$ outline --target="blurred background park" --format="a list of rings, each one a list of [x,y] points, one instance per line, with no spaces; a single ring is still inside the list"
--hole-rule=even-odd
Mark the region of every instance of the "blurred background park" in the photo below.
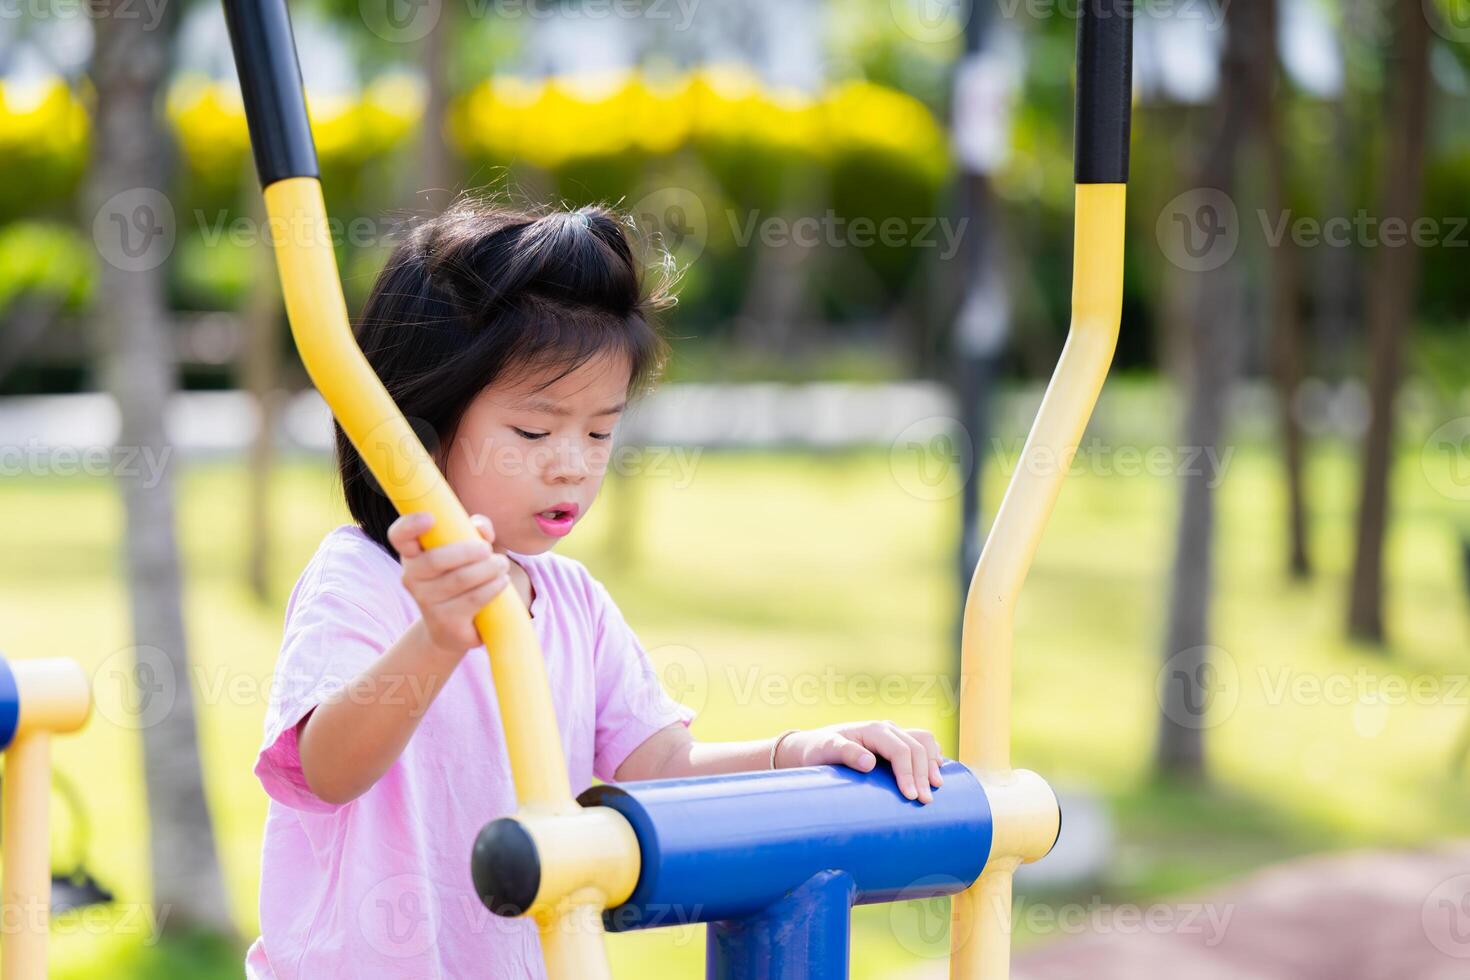
[[[1138,5],[1123,337],[1108,383],[1030,577],[1016,622],[1015,757],[1064,793],[1064,844],[1022,884],[1015,927],[1032,977],[1463,977],[1470,963],[1470,187],[1470,7],[1465,0],[1151,0]],[[880,716],[931,728],[953,749],[962,593],[1066,332],[1071,268],[1073,0],[297,0],[291,7],[348,304],[357,309],[397,235],[467,191],[534,203],[610,202],[628,212],[648,259],[682,275],[665,383],[626,420],[603,500],[564,548],[607,584],[703,739],[755,738],[793,727]],[[93,675],[97,709],[87,730],[55,746],[53,976],[239,977],[243,944],[255,935],[264,795],[252,774],[287,594],[323,534],[346,519],[330,456],[330,428],[287,335],[220,6],[191,0],[14,0],[0,5],[0,493],[0,647],[9,657],[75,656]],[[852,941],[858,977],[942,976],[947,951],[945,902],[860,908]],[[686,927],[610,939],[620,976],[690,976],[702,963],[703,929]]]

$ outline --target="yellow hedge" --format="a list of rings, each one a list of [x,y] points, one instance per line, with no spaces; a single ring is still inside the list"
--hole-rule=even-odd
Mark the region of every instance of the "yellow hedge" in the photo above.
[[[949,154],[944,129],[922,103],[896,90],[861,81],[838,84],[816,98],[767,88],[744,67],[715,65],[674,78],[639,73],[551,78],[540,82],[505,75],[487,79],[454,102],[447,125],[450,138],[466,157],[525,164],[551,171],[578,161],[627,154],[660,157],[694,144],[719,149],[801,155],[819,161],[840,154],[877,153],[902,162],[935,183],[949,171]],[[389,75],[373,81],[357,99],[318,95],[309,100],[318,152],[324,167],[359,164],[403,145],[411,137],[423,109],[422,84],[405,76]],[[0,158],[8,168],[45,167],[75,170],[85,164],[89,120],[82,101],[59,79],[36,85],[0,84]],[[221,178],[243,172],[249,143],[237,86],[198,76],[184,76],[172,84],[166,110],[188,170]]]
[[[453,141],[464,155],[554,170],[576,160],[636,152],[652,155],[669,154],[692,142],[728,148],[754,147],[823,159],[850,152],[878,152],[904,161],[933,182],[947,174],[950,161],[945,131],[924,104],[902,92],[865,82],[842,83],[816,97],[766,88],[744,68],[714,65],[672,80],[651,78],[634,72],[612,77],[558,78],[534,82],[512,76],[498,76],[482,82],[454,104],[449,129]]]

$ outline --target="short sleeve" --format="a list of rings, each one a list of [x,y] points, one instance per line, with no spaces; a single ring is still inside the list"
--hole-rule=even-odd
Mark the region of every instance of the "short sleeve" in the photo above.
[[[651,660],[604,587],[589,577],[597,619],[594,656],[597,697],[594,774],[605,782],[613,781],[616,771],[629,754],[656,732],[677,722],[689,726],[696,712],[672,699],[664,689]]]
[[[254,770],[269,797],[293,809],[329,813],[341,807],[318,798],[308,787],[302,770],[297,736],[300,722],[319,704],[348,693],[349,682],[379,657],[397,639],[357,602],[333,591],[323,590],[293,598],[289,604],[282,646],[273,678],[265,726],[265,737]]]

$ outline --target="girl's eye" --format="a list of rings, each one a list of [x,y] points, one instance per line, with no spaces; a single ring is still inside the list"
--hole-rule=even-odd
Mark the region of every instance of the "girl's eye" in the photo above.
[[[613,436],[611,432],[603,433],[594,432],[588,434],[594,439],[604,441],[609,439]]]
[[[531,441],[539,440],[545,438],[549,433],[542,432],[540,433],[535,433],[527,431],[515,426],[510,427],[521,437]]]

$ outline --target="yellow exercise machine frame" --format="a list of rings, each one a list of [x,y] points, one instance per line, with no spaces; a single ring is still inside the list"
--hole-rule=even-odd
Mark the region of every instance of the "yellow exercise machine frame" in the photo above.
[[[1001,504],[970,585],[965,606],[961,643],[961,714],[958,758],[980,777],[988,792],[1017,782],[1025,772],[1011,769],[1010,717],[1014,608],[1043,533],[1110,366],[1120,330],[1126,185],[1121,183],[1077,184],[1075,196],[1074,282],[1069,336]],[[1059,833],[1060,814],[1053,801],[1049,810],[1038,804],[1027,819],[1015,822],[1017,837],[1002,843],[999,820],[992,856],[975,884],[951,901],[951,977],[1004,980],[1009,974],[1013,874],[1019,865],[1043,856]]]
[[[1018,865],[1041,857],[1056,839],[1060,818],[1055,798],[1039,775],[1011,768],[1009,740],[1013,609],[1067,468],[1042,461],[1071,461],[1093,409],[1116,344],[1120,324],[1131,58],[1131,0],[1083,0],[1079,18],[1075,267],[1072,330],[972,580],[963,621],[960,757],[984,783],[993,811],[993,842],[987,869],[953,905],[951,975],[964,980],[1004,980],[1009,972],[1012,876]],[[376,479],[399,511],[432,513],[435,525],[421,540],[425,548],[479,537],[462,506],[368,363],[353,337],[332,244],[285,0],[224,0],[291,330],[309,375]],[[549,976],[561,980],[610,980],[600,912],[625,901],[638,883],[639,843],[625,817],[608,807],[581,808],[573,798],[541,652],[524,604],[515,590],[506,590],[475,617],[489,656],[520,810],[516,819],[534,839],[541,864],[539,889],[527,912],[537,921]]]

